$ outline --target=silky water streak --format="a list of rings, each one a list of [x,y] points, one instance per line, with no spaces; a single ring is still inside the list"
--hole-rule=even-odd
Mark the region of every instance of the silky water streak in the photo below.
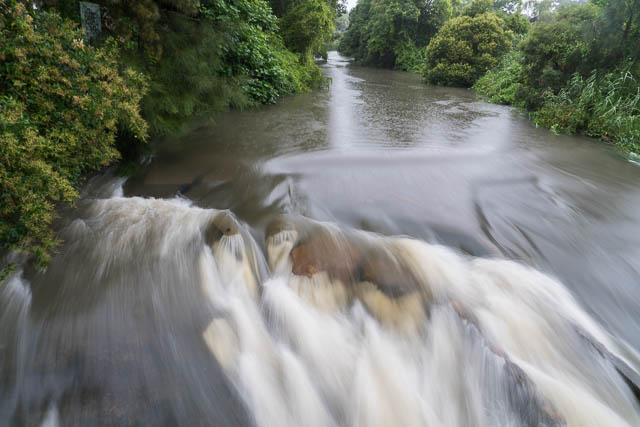
[[[408,238],[384,237],[299,218],[278,218],[267,231],[266,252],[271,271],[256,295],[252,290],[257,278],[245,279],[252,268],[247,251],[258,246],[245,238],[227,246],[228,256],[205,247],[200,259],[202,284],[213,305],[224,314],[212,320],[203,337],[244,399],[258,425],[273,426],[315,425],[320,426],[496,426],[564,425],[575,426],[640,426],[640,407],[631,389],[612,362],[614,343],[580,308],[562,284],[537,271],[511,261],[465,257],[443,247]],[[234,275],[224,259],[234,253]]]

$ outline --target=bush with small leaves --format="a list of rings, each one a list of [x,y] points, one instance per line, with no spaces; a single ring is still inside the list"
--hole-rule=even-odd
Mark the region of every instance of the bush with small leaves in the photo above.
[[[147,125],[140,115],[139,105],[146,88],[146,78],[131,69],[121,69],[118,60],[118,51],[113,42],[107,40],[101,49],[86,45],[81,31],[71,22],[53,13],[29,10],[19,1],[0,1],[0,247],[34,254],[39,265],[45,265],[56,242],[51,226],[57,202],[72,202],[78,195],[77,191],[86,173],[103,167],[120,157],[113,143],[119,130],[128,133],[141,142],[147,138]]]
[[[467,16],[461,16],[447,21],[440,31],[430,42],[426,49],[426,63],[424,75],[427,82],[440,85],[470,87],[475,83],[477,79],[497,64],[500,58],[511,46],[514,35],[511,31],[506,29],[504,21],[494,13],[483,13],[473,17]]]

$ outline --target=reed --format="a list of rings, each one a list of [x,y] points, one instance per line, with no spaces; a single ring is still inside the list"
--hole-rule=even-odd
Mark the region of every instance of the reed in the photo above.
[[[611,142],[628,152],[637,152],[640,148],[640,88],[637,80],[627,69],[600,75],[594,70],[586,79],[578,74],[573,75],[566,87],[560,90],[557,95],[547,94],[542,108],[533,115],[536,124],[548,127],[555,133],[580,133],[588,136],[601,138]]]

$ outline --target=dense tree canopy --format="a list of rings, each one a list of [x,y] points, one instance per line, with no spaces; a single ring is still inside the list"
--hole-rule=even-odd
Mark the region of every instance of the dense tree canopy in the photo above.
[[[340,51],[353,56],[358,60],[365,64],[384,67],[418,71],[422,64],[422,49],[441,26],[453,13],[453,7],[450,0],[434,0],[426,2],[411,0],[361,0],[350,14],[350,25],[339,46]]]
[[[326,58],[326,48],[334,29],[335,13],[324,0],[300,0],[300,2],[292,7],[284,16],[281,24],[283,37],[287,46],[293,51],[300,54],[309,56],[318,53],[323,54]]]
[[[516,34],[525,33],[528,28],[528,20],[521,15],[521,0],[477,0],[473,1],[457,0],[360,0],[357,5],[349,14],[350,25],[338,45],[340,51],[353,57],[362,64],[419,72],[423,71],[425,59],[425,48],[448,20],[463,15],[471,17],[488,12],[494,13],[504,20],[504,26]]]

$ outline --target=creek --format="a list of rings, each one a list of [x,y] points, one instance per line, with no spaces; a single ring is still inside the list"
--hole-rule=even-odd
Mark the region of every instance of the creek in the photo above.
[[[215,124],[158,142],[158,153],[139,175],[126,180],[105,174],[90,180],[75,208],[64,210],[59,228],[64,243],[44,273],[20,266],[0,289],[0,425],[25,426],[153,425],[280,426],[640,426],[640,214],[640,169],[605,144],[584,137],[558,136],[535,126],[517,109],[484,103],[468,90],[427,86],[414,74],[359,67],[332,51],[323,69],[332,82],[328,89],[285,99],[276,105],[218,116]]]

